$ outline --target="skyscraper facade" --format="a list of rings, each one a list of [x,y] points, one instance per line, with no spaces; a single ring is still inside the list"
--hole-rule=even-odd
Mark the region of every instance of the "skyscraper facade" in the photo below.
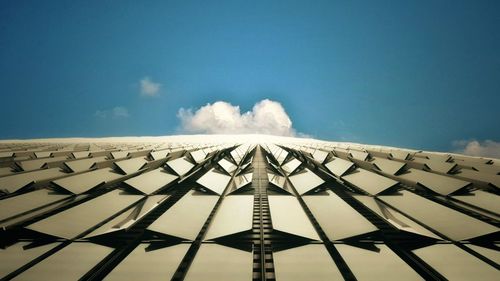
[[[500,160],[381,146],[252,135],[237,136],[187,136],[148,138],[68,139],[9,142],[0,143],[0,278],[9,280],[342,280],[499,280]]]

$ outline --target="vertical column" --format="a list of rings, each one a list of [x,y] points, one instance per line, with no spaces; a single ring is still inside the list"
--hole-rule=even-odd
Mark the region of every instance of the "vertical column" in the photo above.
[[[261,147],[257,145],[252,164],[253,172],[252,184],[255,191],[254,192],[253,228],[252,233],[254,254],[253,267],[253,280],[275,280],[272,252],[272,247],[270,237],[272,231],[272,227],[269,208],[267,192],[267,188],[269,184],[268,179],[265,160]]]

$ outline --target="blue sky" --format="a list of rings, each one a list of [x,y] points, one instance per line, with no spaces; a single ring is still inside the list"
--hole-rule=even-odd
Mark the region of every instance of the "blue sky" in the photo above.
[[[350,141],[434,150],[453,150],[453,142],[463,140],[500,141],[499,111],[500,97],[500,1],[283,1],[122,1],[1,1],[0,6],[0,59],[1,111],[0,138],[22,138],[87,136],[164,135],[182,132],[178,113],[180,108],[193,109],[218,101],[226,101],[246,112],[264,98],[282,103],[296,131],[321,139]],[[141,93],[141,80],[148,82],[153,94]]]

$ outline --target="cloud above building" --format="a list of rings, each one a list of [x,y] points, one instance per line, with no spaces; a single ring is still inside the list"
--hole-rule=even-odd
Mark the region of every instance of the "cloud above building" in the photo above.
[[[94,116],[100,118],[104,119],[108,118],[117,119],[126,118],[130,116],[129,112],[127,108],[122,106],[117,106],[110,109],[101,110],[97,110],[94,114]]]
[[[159,92],[162,85],[159,83],[153,81],[148,77],[144,77],[144,78],[140,80],[140,94],[141,96],[150,97],[154,97],[159,95]]]
[[[292,122],[282,105],[278,102],[265,99],[258,102],[253,106],[252,110],[242,113],[238,105],[233,105],[224,101],[218,101],[211,104],[210,103],[197,109],[188,109],[180,108],[177,115],[181,122],[181,131],[185,133],[225,134],[267,134],[285,136],[296,136],[296,131],[292,126]]]
[[[453,145],[458,148],[457,153],[473,156],[489,157],[498,158],[500,159],[500,142],[496,142],[491,140],[486,140],[482,142],[475,140],[465,141],[467,140],[461,140],[459,141],[453,141]]]

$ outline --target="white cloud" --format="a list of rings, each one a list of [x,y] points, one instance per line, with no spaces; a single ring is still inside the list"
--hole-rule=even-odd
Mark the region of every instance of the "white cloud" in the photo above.
[[[129,117],[129,113],[127,108],[121,106],[117,106],[112,109],[112,114],[114,118],[124,118]]]
[[[111,109],[101,110],[97,110],[94,114],[94,116],[98,118],[105,119],[109,117],[116,119],[126,118],[130,116],[127,108],[126,108],[122,106],[117,106]]]
[[[500,142],[496,142],[491,140],[485,140],[484,142],[480,142],[476,140],[467,141],[465,140],[453,141],[453,146],[458,148],[457,152],[463,154],[473,156],[500,158]]]
[[[159,94],[160,89],[162,85],[159,83],[153,81],[148,77],[144,77],[144,78],[140,80],[140,92],[141,96],[152,97],[158,96]]]
[[[296,133],[292,126],[292,122],[280,103],[266,99],[254,104],[252,111],[241,113],[239,107],[223,101],[219,101],[203,106],[196,110],[180,108],[177,115],[181,122],[181,131],[189,133],[226,134],[237,134],[254,133],[287,136],[295,136]]]
[[[97,110],[94,114],[95,117],[102,118],[106,118],[107,116],[107,112],[104,110]]]

